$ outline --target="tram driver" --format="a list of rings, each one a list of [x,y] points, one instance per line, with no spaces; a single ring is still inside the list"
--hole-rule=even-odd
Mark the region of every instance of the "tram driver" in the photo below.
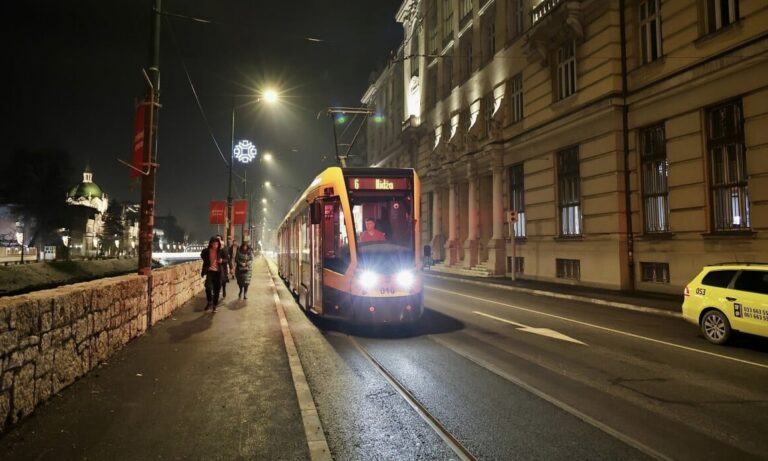
[[[376,224],[374,219],[370,217],[365,219],[365,230],[361,232],[360,239],[361,242],[368,242],[385,241],[385,234],[376,228]]]

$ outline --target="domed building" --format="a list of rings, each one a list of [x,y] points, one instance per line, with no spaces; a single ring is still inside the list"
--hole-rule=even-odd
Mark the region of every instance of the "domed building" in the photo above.
[[[68,244],[70,256],[93,257],[98,255],[99,245],[99,237],[102,233],[104,224],[103,216],[108,207],[108,196],[93,180],[93,174],[89,166],[85,167],[83,174],[83,182],[73,186],[67,193],[66,203],[73,206],[69,240]]]

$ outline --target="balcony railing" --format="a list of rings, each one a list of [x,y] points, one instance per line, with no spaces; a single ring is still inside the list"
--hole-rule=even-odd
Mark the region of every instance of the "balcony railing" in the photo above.
[[[538,5],[533,8],[532,13],[532,24],[535,24],[552,11],[558,6],[566,0],[542,0]]]

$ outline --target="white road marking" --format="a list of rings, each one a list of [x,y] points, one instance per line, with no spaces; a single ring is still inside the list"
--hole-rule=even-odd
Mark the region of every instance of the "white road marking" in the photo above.
[[[513,325],[518,327],[519,331],[527,332],[573,343],[584,345],[586,345],[585,343],[553,330],[546,328],[536,328],[528,326],[502,318],[478,311],[473,311],[473,313],[505,323]]]
[[[768,369],[768,365],[719,354],[673,343],[606,327],[552,314],[546,313],[523,307],[468,295],[454,291],[425,286],[426,289],[439,291],[466,298],[473,299],[509,308],[527,312],[572,323],[638,339],[692,352],[732,361],[761,368]]]
[[[670,458],[628,435],[623,433],[592,417],[570,405],[528,384],[514,376],[506,372],[487,361],[474,356],[462,348],[451,343],[445,339],[430,334],[429,338],[481,367],[514,384],[532,394],[589,424],[655,459],[662,460],[672,460]]]

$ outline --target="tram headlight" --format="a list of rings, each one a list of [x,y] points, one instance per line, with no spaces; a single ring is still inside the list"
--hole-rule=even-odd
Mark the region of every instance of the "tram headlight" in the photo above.
[[[377,274],[371,271],[363,271],[360,275],[358,279],[360,284],[364,289],[369,290],[375,288],[378,282],[378,278],[379,278]]]
[[[409,270],[403,270],[398,272],[396,276],[396,280],[399,286],[408,289],[414,284],[415,278],[413,272]]]

